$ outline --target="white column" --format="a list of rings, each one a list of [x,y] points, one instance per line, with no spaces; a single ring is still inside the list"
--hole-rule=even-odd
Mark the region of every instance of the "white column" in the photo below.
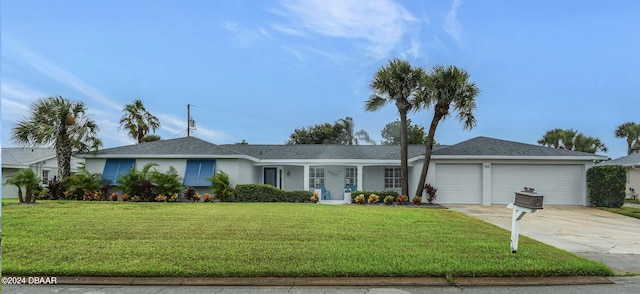
[[[363,191],[364,190],[363,185],[363,167],[362,165],[358,165],[357,168],[357,185],[356,189],[359,191]]]
[[[305,191],[310,191],[309,180],[310,173],[309,169],[310,165],[306,164],[304,166],[303,178],[304,182],[304,186],[303,186]]]

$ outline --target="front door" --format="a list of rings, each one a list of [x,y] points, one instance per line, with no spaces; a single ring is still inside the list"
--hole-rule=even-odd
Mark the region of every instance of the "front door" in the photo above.
[[[277,168],[273,167],[265,167],[264,170],[264,184],[268,184],[277,187]]]

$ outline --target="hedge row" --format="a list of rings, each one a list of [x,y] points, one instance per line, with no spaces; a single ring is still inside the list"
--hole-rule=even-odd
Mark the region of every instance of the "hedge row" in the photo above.
[[[307,191],[287,191],[281,190],[271,185],[265,184],[240,184],[235,187],[234,201],[237,202],[309,202],[311,197],[313,196],[313,192]]]
[[[395,200],[399,194],[398,192],[392,191],[354,191],[352,192],[351,193],[351,197],[352,203],[356,203],[355,202],[354,198],[361,194],[364,194],[365,198],[365,202],[367,202],[371,194],[375,194],[375,195],[379,196],[379,201],[382,202],[385,197],[389,196],[393,196]]]
[[[587,179],[589,199],[593,206],[600,207],[619,208],[624,204],[626,179],[626,171],[624,167],[619,165],[606,165],[604,166],[594,166],[587,171]]]

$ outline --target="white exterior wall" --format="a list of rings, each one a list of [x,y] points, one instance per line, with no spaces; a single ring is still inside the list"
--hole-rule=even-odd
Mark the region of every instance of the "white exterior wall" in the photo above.
[[[40,163],[31,165],[28,167],[33,170],[37,177],[42,180],[42,175],[44,170],[48,171],[49,180],[53,179],[53,177],[58,175],[57,159],[54,158],[46,160],[41,164]],[[1,198],[18,198],[18,188],[13,185],[2,185],[2,191]],[[15,173],[21,170],[21,168],[2,168],[2,176],[1,183],[3,183],[8,179]],[[72,158],[71,172],[77,171],[77,167],[80,161],[78,159]],[[45,182],[41,184],[46,185]],[[23,193],[25,192],[23,188]]]
[[[631,196],[629,188],[633,188],[635,191],[635,193],[639,195],[636,199],[640,198],[640,170],[638,169],[634,169],[631,167],[627,167],[627,176],[626,187],[625,194],[626,192],[628,198],[632,197]]]
[[[284,166],[283,172],[282,189],[287,191],[304,190],[304,166]]]

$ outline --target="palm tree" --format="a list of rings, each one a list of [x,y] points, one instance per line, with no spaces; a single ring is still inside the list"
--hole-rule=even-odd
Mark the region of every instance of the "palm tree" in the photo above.
[[[423,69],[419,67],[412,67],[409,62],[397,59],[392,59],[388,65],[380,68],[375,74],[370,86],[374,93],[370,97],[365,104],[365,111],[376,111],[388,103],[395,103],[400,116],[401,126],[401,190],[403,195],[408,195],[408,160],[407,155],[408,151],[407,118],[407,114],[415,105],[414,100],[420,89],[425,73]]]
[[[570,150],[591,153],[595,153],[598,151],[607,152],[607,147],[597,138],[584,135],[584,134],[573,129],[563,129],[558,128],[547,131],[542,138],[537,141],[538,144],[559,149]]]
[[[617,127],[614,134],[616,138],[625,138],[627,142],[628,148],[628,155],[633,154],[631,153],[640,151],[640,149],[634,148],[640,145],[640,125],[633,122],[627,122],[622,124]]]
[[[591,153],[595,153],[598,151],[607,152],[607,147],[597,138],[589,136],[585,136],[584,134],[580,133],[574,138],[574,150],[584,152]]]
[[[71,174],[71,157],[74,152],[86,152],[92,150],[96,150],[102,146],[102,142],[97,136],[99,128],[95,122],[86,116],[87,107],[81,102],[73,102],[60,96],[56,96],[38,100],[31,105],[31,116],[18,122],[12,130],[12,140],[18,145],[23,147],[46,146],[55,148],[58,165],[58,173],[60,180],[65,178]]]
[[[120,120],[121,129],[127,130],[129,134],[132,138],[136,139],[138,144],[144,142],[144,138],[149,134],[150,128],[155,134],[155,130],[161,126],[158,118],[149,113],[144,106],[141,100],[137,99],[131,104],[126,104],[123,110],[124,113]]]
[[[32,197],[32,191],[39,186],[40,180],[32,169],[23,169],[11,175],[3,184],[6,185],[15,185],[18,189],[18,197],[20,203],[30,203],[35,202],[35,197]],[[25,193],[23,198],[22,186],[25,188]]]
[[[347,118],[337,120],[336,124],[342,124],[344,132],[341,144],[352,145],[358,145],[362,142],[375,145],[375,141],[373,141],[368,133],[364,130],[354,131],[355,125],[352,117],[345,117]]]
[[[434,113],[427,136],[426,143],[425,160],[415,195],[421,196],[423,193],[431,157],[436,129],[440,121],[447,118],[450,114],[450,110],[452,105],[457,117],[464,125],[464,129],[471,129],[477,124],[473,112],[476,108],[476,103],[475,99],[480,91],[476,84],[469,80],[469,74],[465,71],[454,66],[436,66],[425,76],[424,87],[415,102],[416,108],[421,108],[428,109],[434,107]]]

